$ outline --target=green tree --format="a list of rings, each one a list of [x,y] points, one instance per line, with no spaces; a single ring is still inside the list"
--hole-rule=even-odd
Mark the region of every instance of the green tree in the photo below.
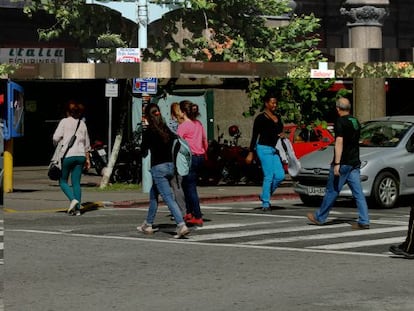
[[[281,107],[286,113],[286,122],[308,122],[321,118],[328,105],[329,98],[323,94],[333,81],[313,80],[309,79],[310,68],[317,67],[317,62],[325,60],[320,51],[316,48],[320,40],[317,33],[320,20],[312,14],[299,16],[292,13],[287,0],[182,0],[182,10],[176,10],[164,15],[160,22],[162,32],[148,37],[150,48],[143,51],[144,60],[159,61],[169,60],[174,62],[179,61],[254,62],[287,63],[293,67],[285,79],[266,78],[252,81],[248,91],[252,104],[246,116],[253,115],[261,105],[261,96],[270,88],[279,89],[281,96]],[[101,33],[111,35],[113,21],[108,18],[108,12],[102,7],[85,5],[85,0],[32,0],[26,5],[25,12],[30,15],[39,10],[44,10],[55,17],[55,23],[47,29],[39,29],[40,39],[51,39],[64,33],[77,37],[82,42],[86,42],[92,37],[97,39]],[[279,27],[271,27],[266,24],[266,16],[279,16],[287,14],[290,18],[289,23]],[[124,44],[131,46],[131,34],[131,27],[120,28],[120,42],[113,44]],[[152,0],[153,3],[171,2],[163,0]]]
[[[285,122],[290,123],[290,122],[307,126],[316,125],[327,126],[325,119],[328,113],[334,110],[336,97],[341,96],[348,96],[350,91],[344,89],[334,93],[328,91],[334,82],[334,79],[321,79],[303,78],[299,79],[273,78],[267,78],[265,79],[258,79],[250,83],[249,88],[249,93],[252,103],[249,111],[245,112],[245,116],[253,115],[256,111],[262,107],[263,103],[262,99],[266,92],[272,90],[278,97],[278,107]]]
[[[67,37],[78,40],[81,46],[86,49],[94,49],[90,52],[105,59],[114,52],[108,50],[108,48],[121,47],[125,47],[129,45],[135,33],[135,29],[131,29],[131,22],[127,21],[119,14],[115,13],[107,8],[100,6],[92,6],[86,5],[85,0],[33,0],[25,2],[24,13],[31,18],[35,14],[42,13],[49,17],[49,23],[48,27],[38,29],[39,40],[50,41],[57,38],[63,37]]]
[[[161,21],[162,27],[162,36],[150,37],[151,49],[146,51],[145,55],[148,59],[160,61],[166,59],[177,61],[192,59],[202,61],[268,62],[292,62],[296,63],[316,61],[321,58],[321,53],[315,48],[320,40],[315,32],[319,27],[319,19],[312,15],[306,16],[293,15],[286,0],[234,0],[230,1],[212,0],[188,0],[184,5],[184,9],[173,11],[163,16]],[[279,16],[288,14],[292,15],[289,25],[281,27],[271,27],[266,24],[267,16]],[[176,25],[181,25],[187,32],[182,41],[178,39],[180,30]]]

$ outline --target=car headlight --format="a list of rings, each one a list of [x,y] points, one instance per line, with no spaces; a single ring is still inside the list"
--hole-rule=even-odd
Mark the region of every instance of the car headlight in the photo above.
[[[360,168],[362,169],[363,168],[368,164],[368,161],[362,161],[361,164]]]

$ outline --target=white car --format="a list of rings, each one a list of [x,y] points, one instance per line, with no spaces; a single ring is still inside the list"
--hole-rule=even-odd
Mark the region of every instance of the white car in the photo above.
[[[400,196],[414,195],[414,116],[390,116],[368,121],[362,124],[360,140],[361,180],[363,191],[370,207],[385,208],[397,207]],[[295,178],[294,191],[299,194],[303,204],[315,206],[320,204],[325,192],[325,188],[334,151],[334,143],[327,147],[309,154],[301,158],[301,170]],[[346,185],[341,192],[339,197],[353,197],[350,190]]]

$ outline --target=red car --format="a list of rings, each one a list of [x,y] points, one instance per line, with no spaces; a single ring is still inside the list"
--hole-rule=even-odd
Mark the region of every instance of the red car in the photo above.
[[[332,143],[335,139],[332,133],[329,128],[324,128],[320,125],[314,127],[310,130],[303,126],[299,126],[295,124],[285,124],[284,128],[284,132],[286,136],[292,144],[295,154],[298,159],[307,154],[320,149]]]

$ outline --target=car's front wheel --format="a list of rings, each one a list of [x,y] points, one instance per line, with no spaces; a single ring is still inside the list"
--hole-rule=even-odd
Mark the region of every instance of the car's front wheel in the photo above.
[[[370,198],[370,202],[373,207],[384,208],[392,208],[396,206],[399,196],[399,181],[397,177],[393,173],[389,172],[381,172],[376,178],[373,185],[372,193]]]

